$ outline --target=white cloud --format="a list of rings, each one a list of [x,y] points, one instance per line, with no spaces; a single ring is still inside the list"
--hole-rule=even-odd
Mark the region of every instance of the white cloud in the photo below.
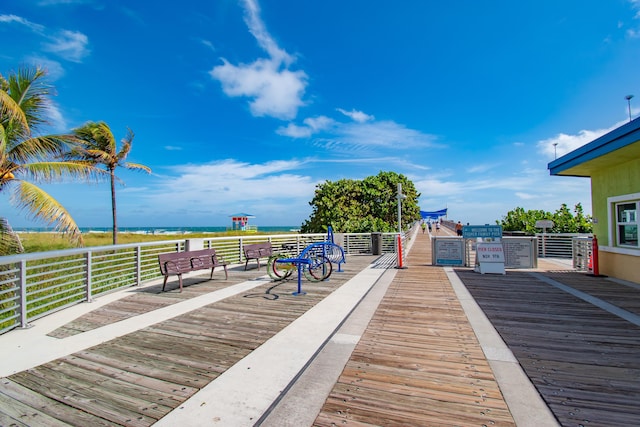
[[[89,54],[88,45],[88,38],[85,34],[75,31],[63,30],[55,35],[50,37],[50,42],[45,44],[45,49],[50,52],[54,53],[67,60],[74,62],[81,62],[82,59]]]
[[[210,75],[221,82],[224,93],[231,97],[243,96],[252,99],[249,104],[252,114],[256,116],[268,116],[286,120],[295,119],[298,109],[305,104],[302,99],[307,85],[307,75],[303,70],[293,71],[288,68],[296,59],[279,47],[267,31],[259,15],[259,8],[256,1],[246,0],[243,2],[245,9],[245,22],[261,48],[269,55],[268,59],[258,59],[250,64],[233,65],[223,58],[223,64],[215,67],[210,71]]]
[[[588,130],[582,130],[576,134],[572,135],[561,133],[551,138],[539,141],[537,144],[538,150],[546,156],[553,159],[557,153],[557,158],[580,147],[603,135],[619,126],[618,124],[608,129]]]
[[[518,172],[512,176],[478,180],[471,177],[456,174],[451,176],[433,175],[412,178],[417,191],[421,193],[420,203],[422,210],[432,210],[449,207],[449,218],[477,224],[493,223],[519,205],[525,209],[540,209],[553,212],[564,203],[571,207],[581,202],[587,214],[591,212],[590,180],[572,177],[551,177],[545,169],[531,169]]]
[[[293,138],[306,138],[310,137],[313,133],[313,129],[307,126],[299,126],[290,122],[286,127],[279,127],[276,131],[276,133]]]
[[[295,59],[278,46],[266,29],[266,28],[260,17],[260,9],[256,0],[244,0],[245,14],[245,22],[248,26],[249,30],[256,39],[260,47],[264,49],[274,61],[279,63],[282,62],[286,65],[290,65]]]
[[[0,23],[16,23],[24,26],[34,33],[46,38],[49,41],[44,44],[44,50],[54,53],[67,60],[74,62],[80,62],[83,58],[89,54],[88,45],[88,37],[84,34],[80,32],[68,30],[62,30],[51,36],[45,35],[46,27],[40,24],[34,23],[24,18],[14,15],[6,15],[0,15]]]
[[[20,17],[16,15],[10,14],[8,15],[4,14],[0,16],[0,23],[15,23],[26,26],[28,28],[32,31],[37,33],[41,33],[44,31],[45,27],[39,24],[34,23],[24,18]]]
[[[65,75],[65,71],[60,62],[56,61],[40,56],[31,56],[26,59],[26,62],[36,64],[40,66],[46,70],[48,80],[55,81],[61,78]]]
[[[57,105],[52,100],[47,107],[47,115],[53,128],[54,128],[56,132],[68,132],[67,124],[61,111]]]
[[[521,192],[516,192],[515,195],[519,198],[525,200],[534,199],[538,197],[537,195]]]
[[[357,122],[362,123],[373,120],[375,116],[369,115],[361,111],[351,110],[353,111],[347,111],[343,109],[339,108],[336,110],[349,117],[353,120]]]
[[[214,45],[211,41],[203,39],[201,39],[200,42],[202,44],[208,48],[212,51],[216,51],[216,49]]]
[[[279,127],[276,131],[277,134],[294,138],[307,138],[316,133],[329,129],[337,123],[334,120],[325,116],[316,116],[318,117],[306,118],[303,122],[303,126],[295,125],[297,124],[290,123],[285,127]]]
[[[392,121],[380,121],[371,123],[350,123],[341,125],[337,130],[336,139],[340,144],[347,144],[353,146],[360,146],[386,148],[405,149],[425,148],[435,145],[435,136],[423,133]]]
[[[467,169],[468,174],[469,173],[483,173],[493,169],[499,165],[495,164],[475,164],[475,165]]]
[[[148,206],[163,206],[163,213],[168,217],[176,216],[177,212],[187,206],[197,207],[198,212],[208,212],[212,215],[229,214],[239,211],[248,211],[260,216],[272,218],[271,223],[297,223],[290,218],[298,218],[307,214],[308,202],[312,199],[317,182],[307,175],[296,173],[305,163],[301,161],[272,161],[260,164],[254,164],[229,159],[210,163],[196,165],[188,164],[171,167],[171,176],[154,175],[162,180],[157,187],[142,197]],[[166,204],[166,194],[171,194],[171,205]]]

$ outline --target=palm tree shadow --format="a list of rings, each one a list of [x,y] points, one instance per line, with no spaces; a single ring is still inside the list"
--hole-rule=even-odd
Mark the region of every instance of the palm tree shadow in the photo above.
[[[261,297],[268,300],[277,300],[279,297],[279,295],[271,292],[279,286],[286,281],[282,280],[281,281],[277,281],[274,285],[266,289],[264,293],[255,293],[243,295],[243,297],[248,298],[252,298]]]

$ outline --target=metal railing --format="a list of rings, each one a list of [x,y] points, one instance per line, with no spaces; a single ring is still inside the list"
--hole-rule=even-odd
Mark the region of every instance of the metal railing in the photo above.
[[[573,255],[573,248],[572,239],[575,237],[591,237],[591,234],[565,233],[552,234],[550,233],[539,233],[535,235],[538,239],[538,256],[542,258],[547,258],[551,257],[556,258],[561,258],[572,259]]]
[[[572,250],[573,254],[572,258],[573,262],[573,268],[578,271],[582,271],[585,272],[590,270],[590,264],[593,248],[593,237],[574,237],[572,240]]]
[[[229,263],[245,263],[243,245],[261,242],[270,242],[277,249],[284,244],[294,244],[301,252],[308,244],[324,241],[327,234],[312,234],[252,235],[216,237],[200,239],[172,240],[43,252],[0,257],[0,334],[18,327],[28,327],[30,322],[52,313],[82,302],[88,302],[97,296],[161,278],[157,256],[162,253],[177,252],[197,248],[215,248],[217,253]],[[335,234],[336,243],[342,246],[346,255],[372,253],[370,233]],[[382,233],[382,253],[396,252],[397,233]]]

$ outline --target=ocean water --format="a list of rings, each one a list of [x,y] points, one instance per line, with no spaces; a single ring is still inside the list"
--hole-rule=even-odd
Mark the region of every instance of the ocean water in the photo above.
[[[231,228],[224,226],[212,226],[208,227],[119,227],[117,232],[122,233],[149,234],[171,234],[218,233],[227,231]],[[299,231],[299,227],[295,226],[258,226],[256,231],[276,234],[284,232]],[[112,227],[80,227],[81,233],[111,233]],[[37,227],[24,228],[16,227],[13,230],[20,233],[35,232],[53,232],[53,228]]]

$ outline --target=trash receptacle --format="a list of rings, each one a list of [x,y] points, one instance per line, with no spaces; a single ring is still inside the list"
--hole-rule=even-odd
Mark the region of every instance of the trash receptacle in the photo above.
[[[376,232],[372,233],[371,234],[371,240],[372,254],[375,255],[381,255],[382,253],[382,233]]]

